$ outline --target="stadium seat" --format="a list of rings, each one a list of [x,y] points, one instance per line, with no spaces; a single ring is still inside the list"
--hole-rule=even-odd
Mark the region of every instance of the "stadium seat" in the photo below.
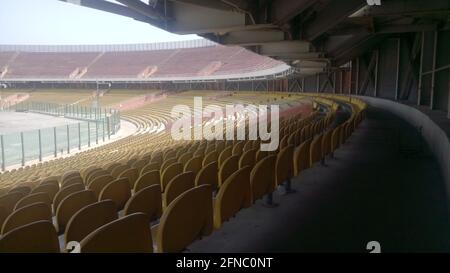
[[[198,186],[206,184],[210,185],[212,190],[214,191],[217,189],[218,185],[218,165],[216,161],[214,161],[203,167],[198,173],[195,179],[195,186]]]
[[[1,229],[1,234],[4,234],[15,228],[35,222],[41,220],[52,221],[52,214],[51,209],[49,205],[41,202],[37,202],[39,203],[34,203],[20,208],[16,210],[6,218]]]
[[[99,201],[104,200],[110,199],[114,201],[116,205],[118,211],[122,210],[127,202],[131,195],[131,189],[130,184],[128,178],[120,178],[111,182],[104,187],[99,196]]]
[[[277,156],[271,155],[262,159],[258,162],[255,165],[251,170],[250,177],[250,181],[252,197],[253,202],[261,198],[265,195],[271,193],[275,190],[275,172],[274,172],[276,164]]]
[[[316,162],[321,161],[323,156],[322,153],[322,139],[323,135],[322,134],[318,136],[317,136],[312,140],[310,148],[310,166],[311,166]]]
[[[239,168],[239,155],[235,155],[228,158],[224,161],[222,165],[219,169],[218,182],[219,188],[223,184],[226,179]]]
[[[14,187],[8,191],[8,193],[19,192],[23,194],[23,195],[27,195],[31,193],[32,190],[30,186],[17,186],[15,187]]]
[[[75,184],[80,184],[84,185],[83,181],[81,177],[82,176],[72,176],[63,181],[61,185],[61,189]]]
[[[150,230],[148,226],[148,216],[143,213],[134,213],[113,221],[97,229],[84,238],[80,243],[82,253],[113,253],[117,252],[121,253],[125,253],[129,252],[134,253],[149,253],[153,252],[153,244]]]
[[[64,198],[73,193],[80,191],[85,190],[85,188],[84,184],[75,184],[63,188],[56,194],[53,200],[53,207],[55,212],[60,203]]]
[[[150,163],[146,165],[141,169],[140,176],[141,176],[146,173],[152,171],[158,171],[159,173],[160,169],[160,164],[158,163]]]
[[[188,172],[184,172],[177,175],[173,178],[171,180],[167,185],[163,195],[163,209],[164,209],[178,196],[184,192],[194,187],[195,183],[195,176],[194,172],[190,171],[186,171]]]
[[[9,193],[0,197],[0,207],[2,207],[7,215],[8,215],[13,211],[15,206],[19,200],[23,198],[25,196],[23,193],[19,192],[13,192]]]
[[[195,176],[198,173],[202,167],[203,157],[199,156],[195,157],[194,157],[187,161],[185,165],[184,166],[184,172],[186,172],[190,171],[194,173]]]
[[[134,188],[134,185],[139,176],[139,172],[137,168],[129,168],[121,173],[118,178],[127,178],[130,184],[130,188]]]
[[[58,228],[58,233],[62,234],[65,230],[67,224],[71,217],[78,211],[82,208],[97,201],[97,199],[94,192],[89,190],[82,190],[84,191],[79,191],[71,194],[65,197],[60,203],[56,210],[56,220]]]
[[[242,153],[242,154],[239,160],[239,168],[241,168],[245,166],[248,166],[253,167],[255,163],[257,149],[251,149]]]
[[[212,162],[217,162],[218,158],[218,152],[215,150],[212,151],[206,154],[203,160],[202,165],[203,167],[211,163]]]
[[[121,165],[117,166],[112,170],[111,175],[112,176],[115,178],[119,178],[119,175],[123,172],[129,168],[129,166],[127,165]]]
[[[218,162],[219,169],[225,161],[227,159],[231,156],[232,156],[232,151],[233,147],[232,146],[228,146],[230,147],[226,147],[219,155]]]
[[[41,185],[33,189],[31,193],[39,193],[44,192],[42,193],[47,193],[51,201],[52,199],[53,201],[55,194],[59,191],[59,187],[52,183],[53,184],[47,184]]]
[[[250,174],[251,167],[247,166],[238,170],[237,170],[226,179],[221,187],[220,187],[215,199],[214,206],[214,228],[219,229],[225,220],[226,221],[236,214],[241,209],[250,207],[252,203],[251,197]]]
[[[312,139],[310,139],[305,141],[298,147],[294,150],[293,161],[294,159],[294,176],[298,176],[302,170],[308,169],[310,166],[310,154],[309,154],[311,142],[312,142]]]
[[[149,217],[149,221],[153,221],[159,219],[162,213],[162,201],[161,188],[159,184],[154,184],[147,187],[141,189],[134,194],[127,202],[124,208],[124,215],[127,215],[139,212],[145,213]]]
[[[88,235],[92,232],[104,225],[118,219],[118,216],[115,203],[111,200],[105,200],[97,202],[87,205],[79,210],[72,216],[67,224],[64,235],[64,240],[65,244],[72,241],[80,242]]]
[[[212,193],[209,185],[202,185],[186,191],[172,201],[163,213],[160,220],[160,224],[154,227],[152,233],[156,234],[156,252],[179,252],[183,250],[190,244],[197,239],[201,237],[206,236],[212,233],[213,227]]]
[[[175,176],[183,172],[183,167],[182,163],[173,163],[164,170],[161,175],[161,185],[162,191],[164,191],[166,186]]]
[[[111,175],[109,174],[111,173],[106,170],[102,169],[98,169],[94,171],[93,171],[87,175],[85,182],[85,183],[88,187],[92,181],[99,177],[101,177],[107,175]]]
[[[133,191],[135,193],[146,187],[154,185],[158,185],[160,187],[161,184],[160,179],[160,174],[159,170],[154,170],[145,173],[140,176],[139,177],[136,182],[134,186]]]
[[[41,192],[40,193],[36,193],[28,195],[19,200],[15,206],[14,210],[16,210],[28,205],[32,205],[31,204],[40,202],[44,203],[50,207],[51,207],[52,201],[48,195],[47,193]]]
[[[90,190],[92,190],[97,197],[98,197],[105,186],[114,180],[114,177],[110,175],[104,175],[94,179],[88,186],[87,188]]]
[[[58,237],[54,227],[51,221],[37,221],[32,223],[16,228],[3,235],[0,240],[0,253],[60,253]]]

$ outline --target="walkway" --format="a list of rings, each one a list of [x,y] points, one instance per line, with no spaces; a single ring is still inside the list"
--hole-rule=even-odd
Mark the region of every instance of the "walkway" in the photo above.
[[[188,248],[187,252],[367,252],[366,245],[369,241],[380,241],[382,252],[450,252],[450,226],[448,204],[445,195],[444,181],[441,175],[437,164],[423,145],[417,132],[405,122],[390,114],[377,109],[369,109],[366,119],[343,146],[336,153],[336,159],[326,159],[326,167],[317,164],[293,180],[293,186],[297,193],[285,196],[276,193],[273,198],[280,205],[273,209],[264,208],[259,200],[252,208],[243,210],[210,236],[194,243]]]

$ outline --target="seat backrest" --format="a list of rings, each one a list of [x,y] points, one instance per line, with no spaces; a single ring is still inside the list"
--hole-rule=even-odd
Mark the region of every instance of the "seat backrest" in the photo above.
[[[204,160],[203,158],[202,166],[205,166],[211,163],[212,162],[216,161],[217,163],[218,156],[218,152],[215,150],[212,151],[205,155]]]
[[[243,168],[236,171],[229,177],[226,180],[220,188],[216,196],[214,207],[214,228],[220,228],[222,222],[226,221],[233,216],[240,210],[247,207],[251,206],[252,202],[251,198],[250,175],[250,167],[247,166]]]
[[[53,200],[53,207],[56,212],[56,210],[62,200],[69,195],[75,192],[85,190],[85,186],[82,184],[75,184],[63,188],[56,194]]]
[[[171,165],[178,162],[176,158],[172,157],[174,158],[170,158],[164,161],[161,166],[160,171],[163,172]]]
[[[54,199],[54,197],[59,190],[59,186],[57,186],[54,184],[43,184],[45,185],[41,185],[33,189],[31,193],[38,193],[43,192],[48,194],[51,201],[52,200]]]
[[[40,193],[36,193],[28,195],[19,200],[15,206],[14,210],[16,210],[31,204],[41,202],[46,204],[50,207],[51,207],[52,201],[48,195],[47,193],[41,192]]]
[[[90,253],[141,253],[149,253],[153,252],[153,246],[151,232],[148,223],[148,216],[143,213],[134,213],[113,221],[102,226],[89,234],[80,242],[81,248],[81,252]]]
[[[226,159],[225,161],[219,169],[218,182],[220,187],[227,178],[239,168],[239,155],[235,155]]]
[[[116,166],[112,171],[111,174],[114,178],[118,178],[118,177],[121,173],[129,168],[129,166],[127,165],[118,165],[120,166]]]
[[[160,187],[161,184],[160,179],[160,174],[159,170],[155,170],[144,173],[137,180],[134,186],[133,190],[135,193],[142,189],[152,185],[157,185]]]
[[[294,150],[293,161],[294,159],[294,174],[295,176],[299,175],[301,171],[309,168],[310,166],[310,154],[309,154],[311,142],[312,142],[312,139],[309,139],[305,141],[298,147]]]
[[[104,200],[102,201],[96,202],[88,205],[82,208],[78,211],[72,216],[67,224],[64,235],[66,246],[67,243],[72,241],[81,242],[85,237],[98,228],[119,218],[118,216],[115,203],[111,200]]]
[[[280,185],[284,181],[289,178],[293,177],[293,156],[294,146],[292,145],[287,145],[285,148],[281,149],[279,153],[277,154],[277,158],[275,167],[276,181],[276,185]]]
[[[20,192],[13,192],[4,195],[0,197],[0,207],[3,207],[6,214],[9,215],[14,209],[14,208],[18,201],[24,197],[24,194]]]
[[[232,154],[233,146],[228,146],[219,154],[218,163],[219,169],[225,161],[227,159],[232,156]]]
[[[142,159],[138,160],[132,164],[132,168],[133,167],[138,169],[138,172],[140,172],[144,166],[148,164],[149,161],[146,159]]]
[[[198,186],[206,184],[210,185],[212,190],[214,191],[218,186],[218,166],[217,161],[214,161],[206,165],[200,170],[196,176],[195,181],[195,186]]]
[[[57,253],[60,251],[58,237],[54,227],[51,221],[37,221],[14,229],[3,235],[3,236],[0,240],[0,253]]]
[[[194,152],[189,152],[189,151],[184,153],[178,158],[178,162],[179,162],[184,166],[193,156]]]
[[[64,182],[75,177],[80,177],[81,179],[81,175],[79,171],[77,170],[73,170],[71,171],[65,172],[61,177],[60,181],[62,186],[63,183],[64,185]]]
[[[128,180],[130,184],[130,188],[134,188],[134,185],[139,176],[139,172],[137,168],[129,168],[121,173],[118,178],[128,178]]]
[[[146,213],[149,217],[149,221],[153,221],[159,219],[162,213],[162,199],[161,188],[159,184],[154,184],[147,187],[141,189],[134,194],[127,202],[124,209],[124,215],[127,215],[138,212]]]
[[[262,151],[258,149],[256,153],[255,162],[257,162],[261,160],[265,157],[269,155],[268,151]]]
[[[340,133],[341,127],[339,126],[333,130],[331,140],[331,151],[334,152],[340,145]]]
[[[58,187],[59,189],[59,181],[58,177],[54,176],[52,176],[50,177],[44,178],[39,184],[39,186],[46,185],[54,185]]]
[[[144,166],[141,170],[140,174],[141,176],[146,173],[152,171],[158,171],[158,172],[160,171],[160,167],[161,167],[159,163],[155,162],[154,163],[150,163]]]
[[[120,178],[111,182],[104,187],[99,196],[99,201],[102,200],[110,199],[114,201],[116,205],[116,207],[118,211],[123,209],[126,203],[130,197],[131,195],[131,189],[130,184],[128,180],[128,178]]]
[[[311,166],[316,162],[322,159],[322,136],[324,135],[319,135],[313,139],[311,144],[310,147],[310,166]]]
[[[114,180],[114,177],[110,175],[105,175],[98,177],[91,182],[88,186],[87,188],[93,191],[97,197],[98,197],[105,186]]]
[[[209,185],[203,185],[193,188],[183,193],[172,201],[161,217],[156,238],[157,252],[180,252],[195,240],[202,236],[206,236],[212,233],[213,228],[212,199],[212,193]]]
[[[86,183],[84,184],[88,185],[94,180],[99,177],[106,175],[111,175],[109,174],[111,173],[106,170],[102,169],[98,169],[88,175],[86,178]]]
[[[189,161],[188,160],[184,166],[184,172],[192,171],[195,175],[199,172],[202,167],[203,157],[199,156],[191,158]]]
[[[6,218],[1,229],[1,234],[4,234],[18,227],[32,223],[41,220],[52,221],[52,215],[51,208],[48,204],[41,202],[37,202],[39,203],[34,203],[20,208],[16,210]]]
[[[234,145],[232,151],[232,155],[239,155],[239,156],[243,153],[243,149],[246,143],[247,142],[241,141],[239,141],[235,144]]]
[[[323,134],[322,143],[322,155],[323,157],[329,155],[331,151],[331,142],[332,130],[329,130]]]
[[[177,175],[168,183],[165,190],[163,194],[163,208],[165,208],[178,196],[182,193],[189,189],[194,187],[195,181],[195,175],[193,172],[189,171],[188,172],[184,172]]]
[[[172,179],[174,177],[179,174],[183,172],[183,167],[182,163],[173,163],[173,164],[169,166],[162,172],[161,177],[161,186],[163,192],[164,190],[167,185]]]
[[[250,175],[250,179],[252,198],[253,202],[261,198],[266,194],[273,192],[275,189],[275,168],[277,156],[271,155],[264,158],[258,162],[256,164],[252,169]]]
[[[23,194],[23,195],[27,195],[31,193],[32,190],[30,186],[19,186],[21,185],[14,187],[8,191],[8,193],[19,192]]]
[[[241,156],[239,160],[239,168],[241,168],[248,165],[248,166],[253,167],[255,163],[257,149],[251,149],[246,151],[241,155]]]
[[[81,177],[82,176],[73,176],[63,181],[63,184],[61,185],[61,189],[75,184],[83,184],[84,186],[84,183]]]
[[[84,191],[79,191],[71,194],[65,197],[60,203],[56,210],[56,220],[58,227],[58,232],[60,233],[64,232],[66,226],[71,217],[78,211],[82,208],[97,201],[97,199],[93,191],[89,190],[82,190]]]

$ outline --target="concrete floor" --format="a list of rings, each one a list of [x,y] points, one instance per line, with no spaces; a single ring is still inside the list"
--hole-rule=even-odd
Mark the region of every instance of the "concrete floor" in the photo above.
[[[232,219],[211,235],[192,244],[186,251],[191,252],[368,252],[365,247],[369,241],[378,241],[381,245],[381,252],[450,252],[450,223],[444,183],[438,165],[422,142],[418,133],[405,122],[392,115],[376,109],[369,109],[366,119],[343,146],[336,153],[335,159],[327,158],[325,167],[318,164],[307,170],[293,180],[293,188],[298,192],[288,195],[274,194],[274,200],[279,203],[278,207],[271,209],[263,207],[261,199],[252,207],[241,211]]]

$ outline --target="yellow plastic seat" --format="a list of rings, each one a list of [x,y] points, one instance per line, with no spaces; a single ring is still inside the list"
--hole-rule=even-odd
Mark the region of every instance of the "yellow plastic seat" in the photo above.
[[[220,187],[227,178],[239,168],[239,155],[228,157],[219,169],[218,181],[219,187]]]
[[[168,183],[165,190],[163,194],[163,207],[164,209],[178,196],[182,193],[194,187],[195,183],[195,175],[193,172],[189,171],[188,172],[184,172],[177,175]]]
[[[183,193],[172,201],[163,213],[160,220],[160,224],[156,227],[156,240],[157,252],[180,252],[197,239],[201,237],[206,236],[212,233],[213,227],[212,193],[209,185],[202,185],[193,188]]]
[[[48,195],[47,193],[41,192],[40,193],[36,193],[28,195],[19,200],[15,206],[14,210],[16,210],[22,208],[22,207],[30,205],[34,203],[40,203],[40,202],[44,203],[50,207],[51,207],[52,201]]]
[[[82,190],[84,191],[79,191],[71,194],[65,197],[60,203],[56,210],[56,220],[58,227],[58,232],[63,233],[65,229],[68,222],[73,215],[82,208],[97,201],[97,199],[93,191],[87,190]]]
[[[275,168],[275,173],[276,185],[280,185],[285,181],[289,179],[293,176],[293,155],[294,147],[293,145],[289,145],[282,149],[281,149],[277,156],[277,158]]]
[[[258,162],[256,164],[252,169],[250,175],[250,181],[252,197],[253,202],[261,198],[265,195],[274,191],[275,189],[275,168],[277,156],[271,155],[264,158]]]
[[[200,170],[196,176],[195,181],[195,186],[206,185],[204,184],[210,185],[213,191],[217,189],[218,185],[218,165],[216,161],[214,161],[205,166]]]
[[[61,185],[61,189],[75,184],[83,184],[84,186],[84,183],[81,177],[82,176],[73,176],[63,181],[63,184]]]
[[[33,203],[33,204],[22,207],[16,210],[6,218],[2,226],[1,230],[1,234],[4,234],[18,227],[32,223],[41,220],[52,221],[52,213],[49,205],[41,202]]]
[[[225,161],[227,159],[232,156],[232,152],[233,148],[232,146],[227,146],[219,155],[218,161],[219,169]]]
[[[305,141],[298,147],[294,150],[293,161],[294,159],[294,174],[295,176],[299,175],[301,171],[307,169],[311,166],[310,163],[310,155],[309,153],[312,140],[313,139],[310,139]]]
[[[114,177],[110,175],[104,175],[94,179],[87,187],[88,189],[93,191],[97,197],[98,197],[105,186],[114,180]]]
[[[212,151],[205,155],[204,160],[203,158],[202,166],[205,166],[211,163],[212,162],[217,162],[218,156],[218,152],[215,150]]]
[[[77,184],[70,185],[60,189],[53,199],[53,207],[55,211],[61,201],[62,200],[67,196],[75,192],[81,191],[85,189],[84,184]]]
[[[6,215],[8,215],[13,211],[15,206],[19,200],[23,198],[25,196],[23,193],[19,192],[12,192],[10,193],[9,193],[0,197],[0,207],[2,207],[3,208]]]
[[[130,184],[127,178],[120,178],[111,182],[104,187],[99,196],[99,201],[104,200],[110,199],[114,201],[116,205],[117,211],[122,210],[127,202],[131,195],[131,189]]]
[[[23,195],[27,195],[31,193],[32,190],[30,186],[19,186],[21,185],[17,186],[9,190],[8,193],[19,192],[23,194]]]
[[[127,178],[130,184],[130,188],[134,188],[134,185],[139,176],[139,172],[137,168],[129,168],[121,173],[118,178]]]
[[[160,187],[161,184],[160,179],[160,174],[159,170],[154,170],[143,174],[138,178],[134,186],[133,191],[135,193],[139,191],[144,188],[154,185],[158,185]]]
[[[52,222],[48,221],[37,221],[32,223],[16,228],[3,235],[0,240],[0,253],[60,253],[58,237]]]
[[[183,167],[182,163],[173,163],[173,164],[167,167],[161,175],[161,188],[163,192],[164,190],[167,185],[172,179],[174,177],[179,174],[183,172]]]
[[[111,200],[105,200],[97,202],[88,205],[82,208],[73,215],[67,224],[64,235],[64,242],[67,244],[72,241],[80,242],[88,235],[92,232],[104,225],[118,219],[118,216],[115,203]]]
[[[310,148],[310,166],[311,166],[316,162],[320,161],[322,158],[322,135],[318,135],[320,136],[315,137],[312,142]]]
[[[184,166],[184,172],[192,171],[195,175],[199,172],[202,167],[203,157],[199,156],[192,158],[188,161],[186,163]]]
[[[153,252],[153,244],[150,229],[148,225],[148,216],[143,213],[134,213],[113,221],[97,229],[84,238],[80,243],[82,253],[149,253]]]
[[[256,154],[257,150],[255,149],[251,149],[247,151],[243,152],[239,160],[239,168],[241,168],[245,166],[248,166],[253,167],[255,164]]]
[[[112,170],[111,175],[112,176],[115,178],[118,178],[121,173],[129,168],[129,166],[127,165],[120,165],[118,166],[117,166]]]
[[[47,193],[51,201],[52,199],[53,201],[55,194],[59,191],[59,187],[53,184],[43,184],[45,185],[41,185],[33,189],[31,193],[41,193],[39,192]]]
[[[160,164],[155,162],[156,163],[150,163],[144,166],[141,170],[140,174],[141,176],[146,173],[152,171],[158,171],[159,173],[160,169],[160,166],[161,168]]]
[[[127,202],[124,208],[124,215],[127,215],[139,212],[145,213],[149,217],[149,221],[153,221],[159,219],[162,213],[162,201],[161,188],[159,184],[155,184],[141,189],[134,194]]]
[[[250,174],[250,167],[247,166],[234,172],[223,184],[220,188],[216,196],[214,204],[214,228],[219,229],[225,220],[226,221],[236,214],[241,209],[250,207],[252,203],[251,197]]]

